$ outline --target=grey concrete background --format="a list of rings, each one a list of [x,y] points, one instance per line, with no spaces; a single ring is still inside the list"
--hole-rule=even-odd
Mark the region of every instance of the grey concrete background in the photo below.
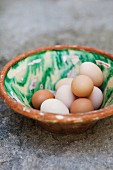
[[[74,44],[85,45],[106,50],[106,51],[113,53],[113,0],[0,0],[0,69],[11,59],[21,53],[38,47],[59,44]],[[83,134],[77,135],[60,135],[52,134],[43,130],[38,126],[37,122],[16,113],[6,106],[0,98],[0,170],[107,170],[105,169],[113,170],[113,117],[108,118],[99,122],[95,127]]]

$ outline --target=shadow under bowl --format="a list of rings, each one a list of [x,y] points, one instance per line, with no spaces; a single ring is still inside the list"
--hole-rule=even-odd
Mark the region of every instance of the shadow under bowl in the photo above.
[[[4,102],[15,111],[30,118],[37,120],[42,127],[52,132],[59,133],[79,133],[85,131],[90,127],[94,125],[97,121],[101,119],[113,115],[113,55],[110,54],[101,50],[95,49],[89,47],[72,45],[71,46],[67,45],[58,45],[56,46],[46,47],[37,49],[20,55],[16,57],[6,64],[2,70],[0,74],[0,95]],[[31,100],[32,96],[37,90],[42,89],[46,89],[55,90],[55,86],[58,81],[62,78],[69,77],[74,77],[78,75],[79,67],[82,63],[87,61],[92,62],[98,65],[102,71],[104,76],[104,81],[101,87],[104,97],[103,103],[100,109],[91,112],[78,114],[71,114],[67,115],[48,113],[44,113],[38,110],[32,108],[31,104]]]

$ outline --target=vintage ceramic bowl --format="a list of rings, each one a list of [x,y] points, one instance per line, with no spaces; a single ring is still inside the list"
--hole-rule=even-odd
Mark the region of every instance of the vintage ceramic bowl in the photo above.
[[[97,122],[97,120],[113,115],[113,55],[107,53],[101,50],[89,48],[90,47],[76,46],[68,46],[64,45],[62,46],[58,45],[60,46],[56,46],[41,48],[28,52],[16,57],[12,60],[2,69],[0,77],[0,95],[4,102],[15,111],[30,118],[37,120],[42,127],[52,132],[59,133],[73,133],[71,132],[77,133],[82,132],[86,130]],[[78,114],[72,114],[66,115],[47,113],[43,113],[38,110],[33,109],[31,106],[31,98],[34,92],[40,89],[48,89],[55,90],[55,85],[59,79],[66,77],[75,77],[78,73],[79,65],[86,61],[90,61],[97,64],[101,69],[103,73],[104,77],[104,82],[101,88],[103,92],[104,96],[104,100],[100,110],[94,111],[86,113]]]

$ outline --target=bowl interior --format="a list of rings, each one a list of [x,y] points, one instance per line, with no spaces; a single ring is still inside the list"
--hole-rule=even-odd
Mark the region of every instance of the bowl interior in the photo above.
[[[74,77],[78,75],[79,69],[79,67],[83,62],[88,61],[92,62],[98,65],[101,69],[103,73],[104,77],[104,82],[102,86],[101,85],[101,89],[104,95],[104,100],[102,105],[101,108],[113,104],[113,60],[103,55],[94,52],[90,52],[83,50],[66,49],[63,49],[59,50],[48,50],[36,53],[25,58],[19,61],[11,67],[7,73],[7,74],[4,81],[6,90],[9,95],[14,99],[20,103],[27,106],[32,107],[31,102],[31,98],[35,91],[39,90],[40,89],[46,89],[55,90],[55,86],[58,81],[62,78],[69,77]]]

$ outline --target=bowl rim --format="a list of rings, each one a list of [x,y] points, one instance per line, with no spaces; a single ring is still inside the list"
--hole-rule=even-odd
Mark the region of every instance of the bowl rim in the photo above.
[[[113,55],[109,53],[102,50],[86,46],[72,45],[54,45],[56,46],[51,46],[38,48],[27,52],[23,53],[9,61],[3,68],[0,73],[0,96],[6,104],[16,112],[17,112],[28,117],[42,122],[61,123],[78,123],[85,122],[83,123],[95,121],[112,115],[113,113],[113,105],[111,105],[102,109],[97,110],[85,113],[77,114],[69,114],[65,115],[63,114],[45,113],[35,109],[31,108],[28,107],[20,103],[19,103],[9,96],[4,86],[4,80],[7,73],[11,66],[18,62],[19,61],[32,55],[39,52],[50,50],[56,50],[69,49],[80,50],[90,52],[94,52],[103,55],[108,58],[113,59]]]

